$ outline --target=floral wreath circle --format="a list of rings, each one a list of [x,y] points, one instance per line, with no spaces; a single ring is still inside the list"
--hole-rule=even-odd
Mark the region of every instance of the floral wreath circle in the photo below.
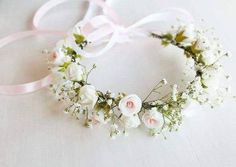
[[[229,91],[229,88],[225,86],[220,86],[221,76],[223,70],[222,66],[219,62],[222,57],[229,56],[229,53],[225,51],[215,38],[207,38],[207,31],[199,29],[193,24],[183,24],[172,26],[170,30],[160,34],[150,32],[145,36],[161,40],[163,46],[172,45],[182,50],[188,61],[190,66],[195,72],[195,77],[192,81],[188,83],[185,89],[180,91],[177,85],[172,85],[172,91],[163,96],[150,101],[149,96],[155,93],[167,83],[166,79],[161,80],[152,90],[145,99],[141,100],[137,95],[133,94],[119,93],[116,95],[110,91],[104,93],[98,90],[88,82],[88,77],[92,70],[96,68],[96,64],[88,70],[82,63],[84,50],[88,46],[93,44],[86,34],[81,28],[84,23],[79,23],[68,35],[64,40],[60,41],[54,51],[51,69],[54,75],[54,79],[53,83],[50,87],[60,101],[65,101],[69,104],[64,111],[72,114],[75,118],[84,120],[87,127],[91,127],[96,124],[110,124],[110,136],[114,137],[122,133],[127,134],[127,129],[136,128],[143,124],[148,129],[150,134],[154,136],[163,132],[177,130],[182,121],[182,111],[190,101],[194,100],[202,104],[210,104],[212,107],[222,102]],[[228,75],[224,75],[225,79],[228,79]],[[85,26],[87,31],[89,28]]]

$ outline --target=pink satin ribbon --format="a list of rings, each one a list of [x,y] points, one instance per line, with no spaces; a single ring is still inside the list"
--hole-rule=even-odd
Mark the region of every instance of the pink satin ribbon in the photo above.
[[[35,12],[32,23],[33,23],[33,28],[38,29],[39,29],[39,25],[40,21],[43,17],[44,16],[52,9],[57,6],[63,3],[70,1],[71,0],[50,0],[43,5]],[[115,22],[119,23],[120,21],[120,20],[116,13],[112,10],[110,6],[106,4],[103,0],[83,0],[89,2],[89,7],[86,14],[85,15],[83,19],[83,20],[87,20],[90,19],[91,16],[90,15],[91,10],[94,6],[94,4],[103,9],[103,12],[107,14],[110,18],[111,19]]]
[[[74,27],[80,27],[80,28],[88,41],[93,43],[93,44],[97,42],[102,43],[106,43],[103,48],[98,51],[94,52],[88,52],[84,50],[79,49],[75,43],[73,48],[76,52],[84,57],[88,58],[97,57],[105,53],[117,43],[121,43],[131,41],[135,37],[147,37],[149,34],[149,32],[144,26],[150,23],[155,23],[153,22],[161,23],[166,22],[170,20],[178,19],[185,20],[185,22],[192,22],[193,18],[188,12],[182,9],[176,8],[167,8],[156,13],[151,14],[141,19],[133,24],[129,26],[125,26],[115,22],[105,15],[100,15],[96,16],[89,20],[83,20]]]
[[[84,50],[80,50],[75,44],[75,51],[87,58],[96,57],[102,55],[116,44],[129,41],[134,37],[140,37],[147,36],[148,31],[144,27],[141,27],[149,23],[156,22],[164,22],[170,19],[177,18],[177,16],[182,19],[189,22],[193,21],[192,16],[186,11],[182,9],[176,8],[169,8],[161,11],[157,13],[152,14],[144,18],[129,26],[123,26],[121,23],[119,18],[116,14],[104,1],[100,0],[88,0],[90,3],[90,7],[92,3],[97,5],[103,9],[105,15],[101,15],[90,18],[86,15],[83,20],[78,23],[75,27],[80,28],[85,35],[89,41],[96,43],[105,43],[105,46],[100,50],[96,52],[91,53]],[[33,28],[37,30],[35,30],[16,33],[2,39],[0,39],[0,48],[10,43],[20,39],[25,38],[29,36],[41,34],[49,34],[64,35],[64,32],[60,31],[48,30],[39,30],[39,23],[42,17],[50,10],[54,7],[69,0],[50,0],[37,10],[34,16],[33,21]],[[28,83],[16,85],[0,85],[0,94],[9,95],[25,94],[36,91],[47,86],[51,83],[52,79],[50,74],[42,79]]]
[[[42,30],[39,26],[39,24],[43,16],[53,8],[62,3],[69,1],[70,0],[50,0],[38,9],[35,14],[32,21],[33,27],[34,30],[25,31],[12,34],[8,36],[1,39],[0,40],[0,48],[4,47],[6,45],[19,40],[26,38],[30,36],[48,34],[58,35],[62,36],[65,35],[65,31],[53,30]],[[31,82],[22,84],[12,85],[0,85],[0,94],[5,95],[12,95],[25,94],[29,93],[34,92],[43,88],[49,86],[52,80],[51,74],[50,74],[45,77],[41,79]],[[95,4],[100,7],[109,14],[110,18],[118,22],[118,17],[115,13],[104,1],[100,0],[84,0],[89,2],[89,9],[91,9],[91,5]],[[89,19],[88,12],[92,11],[88,10],[83,20],[85,20]]]
[[[28,93],[33,92],[49,85],[52,79],[50,74],[47,76],[39,80],[23,84],[11,85],[0,85],[0,94],[9,95],[25,94]],[[0,42],[0,48],[3,47],[8,44],[27,37],[37,35],[47,34],[64,35],[64,32],[58,31],[51,31],[31,30],[33,31],[28,31],[20,32],[13,34],[1,39]]]

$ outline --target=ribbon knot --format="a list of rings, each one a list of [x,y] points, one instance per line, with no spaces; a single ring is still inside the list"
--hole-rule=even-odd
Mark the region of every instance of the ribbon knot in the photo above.
[[[161,11],[147,16],[141,19],[133,24],[129,26],[124,26],[119,23],[114,22],[108,16],[104,15],[100,15],[96,16],[91,19],[87,20],[83,20],[76,25],[74,29],[80,29],[82,34],[86,36],[86,39],[94,45],[105,44],[100,50],[93,52],[88,52],[84,50],[79,49],[78,47],[74,47],[75,51],[79,54],[87,58],[97,57],[103,54],[113,47],[116,43],[120,43],[129,42],[136,37],[147,37],[150,32],[143,26],[147,24],[156,22],[159,23],[168,22],[174,19],[180,19],[186,22],[192,22],[193,20],[192,16],[186,11],[182,9],[176,8],[168,8]]]
[[[116,40],[117,43],[121,43],[130,42],[131,40],[130,36],[129,35],[129,31],[123,26],[117,25],[115,28],[115,32],[114,32],[117,36],[115,40]]]

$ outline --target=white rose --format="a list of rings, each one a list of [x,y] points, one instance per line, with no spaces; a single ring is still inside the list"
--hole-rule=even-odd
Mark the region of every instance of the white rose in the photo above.
[[[137,128],[141,123],[139,118],[138,115],[135,115],[130,117],[122,116],[122,118],[121,119],[126,129],[127,128]]]
[[[82,87],[81,86],[79,94],[80,100],[80,104],[85,107],[88,107],[88,109],[92,109],[96,103],[98,98],[98,96],[94,86],[88,85],[86,85]]]
[[[58,65],[62,65],[65,61],[66,56],[63,50],[62,49],[63,45],[63,41],[62,40],[60,41],[56,44],[56,48],[55,48],[51,58],[53,63],[53,64]]]
[[[66,77],[70,80],[75,81],[80,81],[84,79],[84,75],[85,71],[84,67],[82,67],[82,66],[75,63],[71,63],[67,68],[65,72]]]
[[[160,129],[162,126],[164,122],[162,114],[157,111],[157,108],[153,108],[150,110],[146,111],[142,117],[142,120],[146,127],[152,129]]]
[[[126,96],[120,100],[119,104],[119,108],[121,112],[123,115],[128,117],[133,116],[133,115],[138,113],[141,109],[142,105],[142,101],[141,100],[137,95],[134,94]]]
[[[206,50],[202,52],[202,60],[206,65],[210,65],[214,63],[216,61],[216,57],[213,51],[211,50]]]
[[[64,62],[64,60],[66,56],[62,50],[60,49],[56,50],[55,50],[52,55],[52,58],[53,64],[58,65],[62,65]]]

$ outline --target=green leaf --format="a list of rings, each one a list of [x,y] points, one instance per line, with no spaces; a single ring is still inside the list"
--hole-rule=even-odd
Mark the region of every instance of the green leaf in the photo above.
[[[165,34],[161,37],[170,41],[174,40],[173,39],[173,35],[169,33]]]
[[[201,84],[204,89],[205,89],[209,88],[204,84],[203,83],[201,79]]]
[[[184,31],[180,31],[180,32],[176,34],[175,40],[177,43],[181,43],[182,42],[186,39],[188,38],[185,36],[184,37],[184,32],[186,31],[182,30]]]
[[[77,59],[78,58],[82,58],[82,56],[78,54],[77,54],[73,56]]]
[[[192,53],[197,54],[199,54],[203,51],[197,48],[197,40],[196,43],[195,41],[191,47],[191,49]]]
[[[58,70],[60,72],[65,72],[65,68],[63,67]]]
[[[72,63],[70,62],[64,62],[64,64],[59,66],[63,68],[66,69],[67,69],[67,67]]]
[[[83,35],[77,34],[73,34],[73,35],[75,39],[76,44],[78,44],[78,45],[83,43],[85,41],[85,37]]]
[[[170,42],[165,40],[164,41],[163,39],[161,44],[166,47],[167,46],[171,43]]]
[[[72,48],[68,47],[64,47],[65,50],[67,55],[76,55],[76,53]]]

